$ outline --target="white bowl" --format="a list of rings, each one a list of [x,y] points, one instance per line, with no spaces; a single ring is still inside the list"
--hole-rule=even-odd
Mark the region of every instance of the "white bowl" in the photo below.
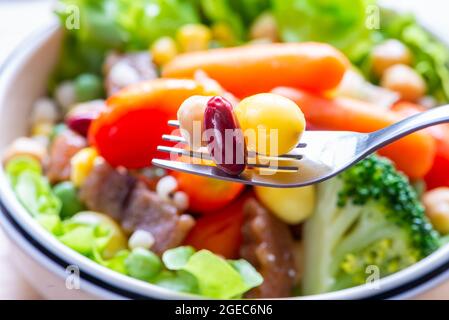
[[[174,292],[124,276],[99,265],[58,242],[53,236],[40,227],[19,203],[0,169],[0,222],[13,246],[11,258],[29,282],[45,297],[64,299],[95,298],[180,299],[198,298],[188,295]],[[0,70],[0,151],[19,136],[26,135],[30,110],[33,101],[44,94],[49,75],[56,62],[62,38],[58,26],[54,24],[36,33],[14,52]],[[380,280],[378,288],[363,286],[310,297],[300,297],[291,299],[349,299],[372,298],[402,298],[411,297],[440,283],[449,277],[449,245],[448,245],[416,264],[400,272]],[[74,268],[79,271],[80,289],[75,288],[78,275],[68,272]]]

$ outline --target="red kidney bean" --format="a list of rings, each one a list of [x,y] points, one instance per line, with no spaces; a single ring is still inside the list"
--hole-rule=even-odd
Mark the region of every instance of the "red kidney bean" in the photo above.
[[[66,125],[72,130],[84,137],[86,137],[88,133],[88,131],[92,122],[96,117],[90,114],[82,114],[84,115],[79,115],[67,118],[66,121]]]
[[[85,137],[86,137],[91,124],[93,120],[97,118],[101,112],[105,109],[104,101],[99,100],[80,104],[68,113],[65,120],[67,126],[72,130]]]
[[[204,120],[204,127],[208,144],[208,150],[212,157],[218,168],[231,175],[238,175],[246,169],[246,148],[243,133],[240,128],[237,120],[234,114],[232,104],[223,97],[217,96],[209,100],[205,111]]]

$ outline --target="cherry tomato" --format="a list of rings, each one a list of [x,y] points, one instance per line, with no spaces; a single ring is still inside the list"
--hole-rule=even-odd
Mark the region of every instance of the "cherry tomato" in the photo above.
[[[244,203],[248,197],[244,196],[227,206],[211,214],[198,219],[194,227],[187,237],[185,243],[192,246],[198,250],[206,249],[223,256],[228,259],[233,259],[238,258],[240,246],[242,241],[242,235],[241,230],[243,222],[243,207]]]
[[[244,185],[237,183],[214,179],[180,172],[173,173],[178,182],[178,189],[188,194],[189,198],[189,211],[204,214],[209,214],[224,207],[232,202],[244,189]]]
[[[449,186],[449,125],[445,124],[441,125],[435,126],[426,129],[434,138],[436,142],[436,154],[432,168],[424,179],[429,190],[445,186]],[[412,103],[404,102],[400,102],[393,107],[393,110],[406,117],[410,116],[426,110],[423,107]]]
[[[166,79],[156,79],[134,85],[125,89],[108,99],[107,108],[92,124],[89,131],[89,141],[112,166],[123,166],[130,169],[142,168],[151,164],[151,159],[157,155],[156,147],[161,143],[161,136],[165,133],[169,134],[172,130],[167,125],[167,120],[176,119],[177,110],[183,101],[193,95],[207,95],[205,87],[200,83],[194,80]]]

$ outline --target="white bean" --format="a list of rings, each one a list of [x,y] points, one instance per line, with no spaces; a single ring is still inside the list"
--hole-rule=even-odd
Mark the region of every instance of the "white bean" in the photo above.
[[[137,71],[127,64],[125,63],[121,63],[119,62],[112,67],[110,71],[110,78],[112,82],[117,84],[120,87],[125,87],[132,84],[139,82],[140,80],[139,73],[138,75]]]
[[[32,113],[31,119],[33,124],[41,122],[56,123],[59,118],[59,112],[56,103],[52,99],[43,97],[45,98],[40,98],[34,103]]]
[[[143,230],[136,230],[131,236],[129,239],[128,244],[129,249],[134,250],[132,249],[140,248],[149,249],[154,245],[155,241],[154,237],[151,232]]]
[[[68,111],[72,105],[74,105],[77,101],[75,87],[73,82],[71,81],[64,81],[56,88],[55,93],[55,99],[59,105],[63,108],[64,111]]]
[[[159,180],[156,186],[156,193],[163,199],[169,201],[170,199],[170,195],[178,188],[178,184],[176,179],[174,177],[170,176],[165,176]]]

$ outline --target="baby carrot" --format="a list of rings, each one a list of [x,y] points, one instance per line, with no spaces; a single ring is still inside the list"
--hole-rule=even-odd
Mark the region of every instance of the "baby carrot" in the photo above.
[[[324,130],[334,130],[364,132],[370,132],[379,130],[400,121],[403,117],[392,111],[386,110],[366,102],[347,98],[339,98],[329,99],[307,93],[296,89],[288,88],[277,88],[272,92],[286,96],[296,102],[300,107],[306,118],[312,125]],[[423,178],[429,171],[433,165],[436,149],[434,138],[426,132],[422,131],[408,136],[380,150],[379,154],[384,155],[394,161],[398,169],[402,171],[413,179]]]
[[[267,91],[279,86],[286,86],[304,89],[315,92],[321,92],[333,89],[339,84],[349,64],[345,56],[335,48],[327,44],[308,42],[310,43],[291,43],[259,45],[251,45],[233,48],[215,49],[202,52],[187,53],[179,56],[165,66],[162,73],[163,77],[174,78],[192,78],[196,70],[203,70],[212,78],[219,82],[225,89],[241,98]]]

